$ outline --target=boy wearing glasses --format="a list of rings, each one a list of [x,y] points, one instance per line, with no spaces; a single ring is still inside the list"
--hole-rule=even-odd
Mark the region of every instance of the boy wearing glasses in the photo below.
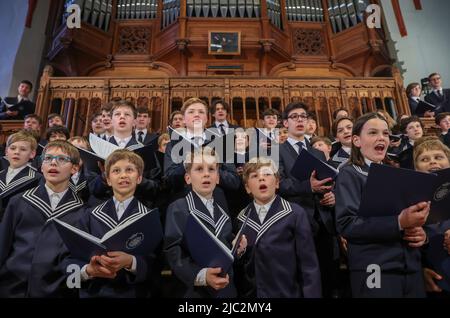
[[[9,167],[0,172],[0,223],[10,199],[15,195],[36,186],[43,177],[27,164],[28,162],[34,158],[36,153],[37,144],[36,140],[30,132],[23,130],[11,135],[8,139],[6,145],[6,157],[9,163]]]
[[[67,142],[63,141],[54,141],[46,145],[42,157],[42,171],[46,182],[21,194],[11,197],[3,221],[0,225],[0,297],[22,298],[27,297],[49,297],[68,296],[70,291],[64,288],[65,275],[59,265],[64,250],[64,245],[52,221],[56,218],[74,226],[82,214],[83,201],[69,188],[69,181],[72,175],[78,171],[80,157],[76,148]]]
[[[295,102],[287,105],[283,113],[283,124],[288,130],[288,138],[286,142],[280,146],[279,154],[280,160],[279,164],[280,180],[280,195],[285,199],[291,202],[298,204],[306,210],[314,238],[322,277],[322,289],[324,297],[332,297],[335,292],[339,267],[339,251],[337,238],[335,230],[334,215],[335,196],[332,191],[333,187],[331,178],[319,180],[316,177],[315,171],[311,174],[310,179],[302,181],[296,179],[291,173],[292,168],[298,156],[301,151],[308,151],[319,159],[325,162],[326,158],[323,152],[313,148],[305,137],[306,126],[308,115],[307,113],[308,109],[307,105],[299,102]]]

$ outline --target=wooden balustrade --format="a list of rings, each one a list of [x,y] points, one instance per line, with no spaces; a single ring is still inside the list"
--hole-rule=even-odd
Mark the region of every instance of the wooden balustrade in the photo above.
[[[126,99],[137,105],[148,107],[152,114],[152,130],[163,131],[168,123],[169,113],[180,108],[186,98],[195,97],[203,98],[209,105],[215,100],[223,99],[231,105],[231,120],[247,127],[260,123],[262,111],[267,108],[273,108],[282,111],[289,102],[300,101],[306,103],[318,118],[319,132],[324,135],[329,132],[332,122],[332,112],[339,107],[347,107],[354,117],[378,109],[384,109],[395,118],[399,114],[410,113],[402,88],[399,88],[394,78],[260,78],[244,77],[172,78],[135,78],[73,77],[61,78],[43,76],[37,104],[37,113],[45,118],[50,113],[56,112],[63,116],[72,134],[86,134],[90,128],[89,118],[105,103],[111,100]]]

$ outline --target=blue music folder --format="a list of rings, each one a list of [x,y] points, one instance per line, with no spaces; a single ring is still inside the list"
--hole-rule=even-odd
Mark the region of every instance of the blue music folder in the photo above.
[[[163,239],[163,232],[160,220],[158,208],[143,214],[134,214],[137,216],[130,219],[126,222],[107,232],[102,238],[98,238],[77,228],[54,218],[54,223],[63,241],[73,257],[88,262],[93,255],[99,255],[104,254],[109,251],[120,251],[134,255],[147,255],[156,249]]]
[[[402,210],[418,203],[431,201],[433,196],[437,176],[434,174],[425,173],[412,170],[371,163],[369,174],[363,192],[358,214],[363,217],[386,216],[398,215]]]
[[[295,178],[301,181],[309,180],[313,171],[316,170],[316,177],[319,181],[328,178],[335,179],[339,171],[330,165],[317,158],[312,154],[306,150],[302,149],[299,154],[293,167],[291,173]]]
[[[215,268],[220,267],[224,273],[227,273],[231,268],[234,261],[234,258],[229,248],[222,242],[194,215],[190,214],[188,217],[184,234],[189,251],[192,258],[196,264],[203,268]]]
[[[431,203],[430,213],[427,220],[427,224],[432,224],[444,221],[450,219],[450,168],[448,169],[440,170],[435,172],[437,175],[436,183],[434,189],[435,189]]]

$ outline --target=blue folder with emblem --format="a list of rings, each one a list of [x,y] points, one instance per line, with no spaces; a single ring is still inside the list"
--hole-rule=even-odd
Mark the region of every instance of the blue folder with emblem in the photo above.
[[[369,174],[363,192],[358,214],[363,217],[386,216],[398,215],[402,210],[418,203],[431,201],[436,187],[437,178],[436,174],[425,173],[403,168],[397,168],[389,166],[372,163],[370,167]]]
[[[295,178],[301,181],[309,180],[313,171],[316,170],[316,178],[319,180],[330,178],[335,179],[339,171],[330,165],[317,158],[312,154],[306,150],[302,149],[299,154],[293,167],[291,173]]]
[[[154,209],[150,211],[142,214],[136,214],[123,223],[118,225],[117,227],[107,232],[102,238],[98,238],[75,227],[57,219],[54,219],[54,223],[63,241],[73,257],[88,262],[93,255],[100,255],[110,251],[120,251],[134,255],[147,255],[156,249],[162,241],[163,237],[163,232],[158,209]]]
[[[234,257],[231,250],[218,238],[194,215],[190,214],[188,217],[184,233],[185,240],[191,256],[196,264],[203,268],[215,268],[219,267],[222,268],[222,272],[227,273],[231,268],[234,261]]]
[[[450,219],[450,168],[448,169],[441,170],[434,172],[437,176],[432,199],[430,213],[427,220],[427,224],[431,224],[441,222]]]

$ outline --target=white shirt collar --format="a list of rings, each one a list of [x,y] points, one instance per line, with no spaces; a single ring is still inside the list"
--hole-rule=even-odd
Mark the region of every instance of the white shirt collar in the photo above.
[[[194,137],[201,137],[203,140],[204,142],[206,139],[206,134],[204,131],[201,136],[195,135],[188,130],[186,130],[186,134],[185,135],[186,139],[190,140],[189,141]]]
[[[373,162],[373,161],[370,160],[366,158],[364,158],[364,161],[367,166],[370,167]]]
[[[119,146],[125,148],[127,144],[128,144],[132,137],[133,136],[131,136],[121,139],[119,137],[115,136],[114,137],[118,145]]]
[[[8,185],[11,181],[13,179],[24,169],[29,165],[26,164],[21,167],[17,168],[14,169],[9,166],[7,171],[6,180],[6,181]]]
[[[212,196],[211,199],[208,199],[204,197],[195,191],[193,190],[199,198],[200,198],[202,202],[207,208],[213,219],[214,219],[214,211],[210,211],[208,208],[208,207],[207,203],[210,202],[213,204],[214,204],[214,200]]]
[[[8,173],[17,174],[28,166],[28,164],[26,164],[22,166],[14,169],[13,168],[12,169],[10,165],[8,168]]]
[[[222,122],[216,121],[215,122],[215,126],[219,128],[220,128],[221,123],[223,126],[224,124],[224,128],[228,128],[229,126],[228,122],[226,121],[228,120],[226,120]]]
[[[20,95],[18,95],[17,98],[18,102],[21,102],[23,100],[27,101],[30,99],[28,97],[24,97]]]
[[[143,132],[145,137],[146,133],[147,135],[148,130],[146,128],[141,130],[136,129],[135,133],[137,137],[139,134],[139,132]]]
[[[68,190],[70,188],[66,188],[64,191],[57,193],[52,190],[45,184],[45,188],[49,197],[50,201],[51,204],[52,202],[52,196],[55,195],[56,195],[57,198],[55,204],[56,202],[56,207],[62,199]]]
[[[295,150],[299,153],[300,150],[298,145],[296,144],[301,141],[299,140],[297,140],[291,137],[288,137],[287,141],[293,146]],[[306,148],[306,142],[304,138],[301,142],[303,142],[303,143]]]
[[[306,139],[310,140],[312,137],[312,135],[306,134],[304,135]]]
[[[118,220],[120,220],[122,216],[127,209],[130,204],[134,198],[134,196],[131,196],[131,197],[122,202],[118,201],[115,197],[113,197],[113,201],[116,209]],[[123,211],[119,214],[119,204],[122,203],[123,203],[124,207]]]
[[[264,205],[260,205],[255,202],[257,201],[254,201],[254,205],[256,209],[256,210],[258,214],[260,210],[263,206],[267,212],[268,213],[269,209],[270,211],[271,206],[276,198],[278,196],[274,195],[273,199],[271,201]]]
[[[350,147],[342,146],[341,149],[346,152],[346,153],[350,155],[351,153],[351,148]]]

